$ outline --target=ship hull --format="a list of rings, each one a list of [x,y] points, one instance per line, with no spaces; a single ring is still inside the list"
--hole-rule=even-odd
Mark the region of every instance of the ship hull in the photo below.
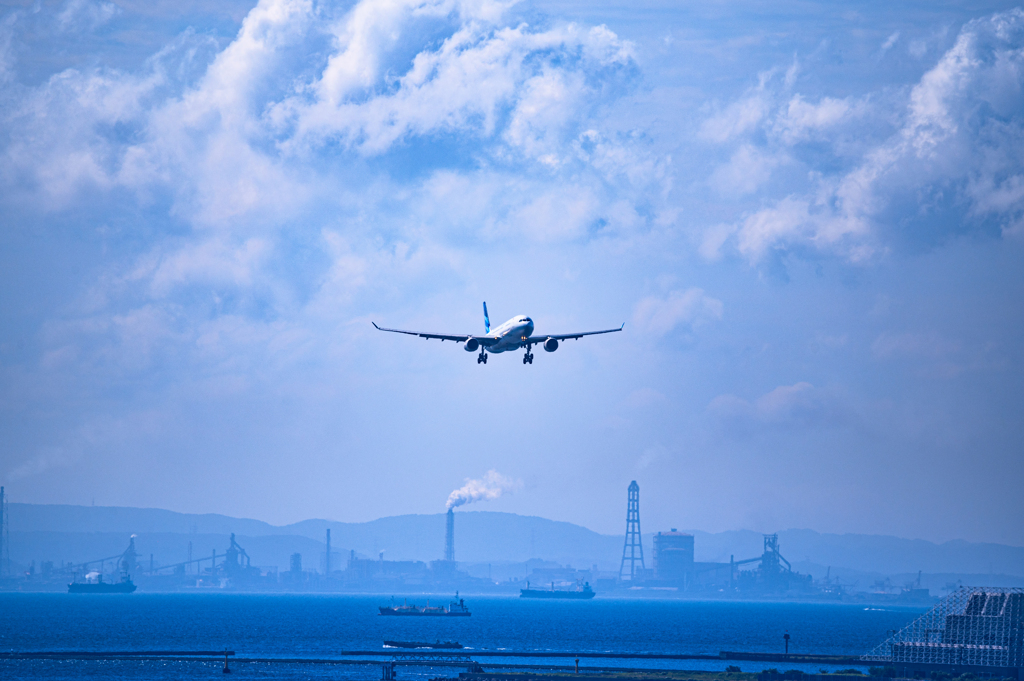
[[[591,599],[595,596],[595,592],[591,591],[565,591],[543,590],[521,589],[521,598],[554,599],[571,599],[584,600]]]
[[[130,581],[118,583],[72,583],[68,585],[68,593],[102,593],[106,594],[113,593],[131,593],[135,591],[137,587]]]
[[[463,646],[457,642],[438,642],[434,643],[420,642],[409,642],[385,640],[383,643],[386,647],[408,649],[446,649],[450,650],[459,649],[463,649]]]
[[[471,613],[468,612],[432,611],[425,612],[414,610],[401,611],[391,608],[380,607],[380,615],[387,616],[414,617],[468,617]]]

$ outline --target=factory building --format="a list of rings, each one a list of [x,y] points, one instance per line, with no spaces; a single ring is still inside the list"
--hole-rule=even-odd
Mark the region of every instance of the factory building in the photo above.
[[[676,583],[685,583],[690,577],[694,570],[694,539],[693,535],[680,532],[673,527],[670,532],[659,532],[654,536],[655,578],[660,581]]]

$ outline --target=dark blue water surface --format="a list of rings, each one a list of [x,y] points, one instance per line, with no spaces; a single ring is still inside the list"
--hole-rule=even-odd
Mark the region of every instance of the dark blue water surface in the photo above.
[[[840,604],[696,601],[597,598],[591,601],[537,601],[506,597],[478,597],[466,599],[474,615],[468,618],[402,618],[378,616],[376,606],[389,604],[390,597],[355,595],[161,594],[93,595],[0,593],[0,648],[1,652],[164,650],[234,650],[239,658],[344,658],[352,650],[380,650],[384,639],[427,641],[457,640],[471,650],[667,653],[716,654],[720,651],[782,652],[784,632],[791,634],[790,652],[860,655],[920,614],[922,609]],[[0,660],[0,679],[49,678],[57,679],[116,678],[175,679],[220,676],[221,662]],[[379,659],[376,666],[239,661],[232,663],[235,678],[307,678],[380,679]],[[747,672],[778,664],[683,660],[641,661],[583,659],[580,666],[723,670],[726,664],[738,664]],[[398,681],[457,675],[459,669],[399,667]],[[572,660],[508,659],[516,663],[572,664]],[[440,596],[430,598],[434,605],[448,600]],[[500,660],[482,658],[485,667]],[[409,601],[425,605],[424,596]],[[802,669],[817,672],[819,664]]]

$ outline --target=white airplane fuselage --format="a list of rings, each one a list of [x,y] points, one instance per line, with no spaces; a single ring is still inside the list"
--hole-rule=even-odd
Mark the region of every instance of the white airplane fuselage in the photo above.
[[[532,336],[534,329],[534,325],[530,317],[519,315],[503,323],[486,335],[498,339],[497,342],[485,348],[485,352],[495,354],[520,349],[526,345],[526,340]]]

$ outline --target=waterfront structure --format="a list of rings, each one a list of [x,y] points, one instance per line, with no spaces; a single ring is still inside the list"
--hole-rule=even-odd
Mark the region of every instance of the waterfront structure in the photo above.
[[[1020,679],[1024,670],[1024,588],[986,587],[970,587],[964,586],[946,596],[936,606],[869,652],[863,659],[881,663],[907,673],[939,671],[957,675],[967,673]]]
[[[645,569],[641,536],[639,508],[639,486],[635,480],[628,486],[627,519],[626,532],[622,560],[620,566],[619,578],[632,580],[638,577],[638,571]]]

